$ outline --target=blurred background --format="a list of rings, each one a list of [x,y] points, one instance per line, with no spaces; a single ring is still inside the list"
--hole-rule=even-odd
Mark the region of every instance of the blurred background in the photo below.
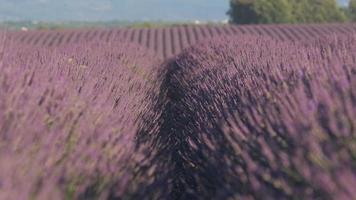
[[[143,0],[43,0],[0,0],[0,25],[12,28],[21,28],[30,29],[74,27],[91,26],[157,26],[175,24],[187,24],[192,23],[196,24],[213,23],[259,24],[272,23],[313,23],[336,22],[351,22],[356,20],[356,0]]]

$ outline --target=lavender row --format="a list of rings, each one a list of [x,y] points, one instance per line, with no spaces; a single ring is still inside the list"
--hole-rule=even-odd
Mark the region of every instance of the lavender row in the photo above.
[[[69,45],[51,50],[38,48],[9,41],[6,46],[0,68],[0,199],[83,199],[94,198],[98,199],[123,198],[138,190],[139,183],[145,181],[135,174],[140,165],[150,158],[146,146],[136,147],[136,133],[145,131],[148,126],[154,129],[154,122],[160,113],[153,113],[150,102],[157,93],[155,73],[159,61],[141,47],[119,41],[110,43],[96,42],[78,45]],[[143,115],[150,116],[150,121],[141,120]]]
[[[169,63],[162,89],[166,99],[163,105],[163,122],[159,133],[146,142],[158,152],[154,165],[168,168],[167,172],[154,175],[156,181],[152,186],[163,180],[169,180],[164,188],[157,188],[152,194],[162,194],[161,198],[180,199],[355,199],[356,194],[353,188],[356,178],[355,142],[356,106],[356,40],[354,36],[325,38],[309,46],[279,42],[269,38],[244,37],[220,39],[191,48]]]

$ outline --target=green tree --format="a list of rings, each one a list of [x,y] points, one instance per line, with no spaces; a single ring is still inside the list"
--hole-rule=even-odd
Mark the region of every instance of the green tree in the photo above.
[[[334,22],[342,22],[347,20],[346,14],[342,10],[337,4],[336,0],[230,0],[230,10],[227,12],[230,16],[231,22],[239,24],[278,23],[311,23]]]
[[[249,24],[272,23],[285,23],[293,21],[291,13],[292,8],[287,0],[230,0],[230,10],[227,12],[230,16],[230,21],[234,23],[241,24]]]
[[[254,8],[256,13],[257,13],[258,19],[258,23],[290,23],[295,21],[294,17],[292,14],[292,6],[289,2],[288,0],[260,0],[255,2]]]
[[[334,22],[343,22],[347,20],[347,16],[343,11],[337,4],[336,0],[289,0],[293,8],[293,15],[297,23],[313,23]]]
[[[356,22],[356,0],[351,0],[349,1],[348,12],[350,20],[351,21]]]
[[[230,21],[234,23],[240,24],[244,24],[257,23],[258,21],[258,16],[254,8],[255,1],[253,0],[231,0],[230,3],[230,11],[229,9],[228,14],[230,17]]]

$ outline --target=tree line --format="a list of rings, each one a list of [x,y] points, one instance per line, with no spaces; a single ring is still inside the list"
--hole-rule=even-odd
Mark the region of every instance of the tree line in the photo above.
[[[257,24],[280,23],[313,23],[336,22],[356,22],[356,0],[349,0],[349,4],[348,7],[340,7],[336,0],[230,0],[230,7],[228,14],[230,17],[230,22],[238,24]]]

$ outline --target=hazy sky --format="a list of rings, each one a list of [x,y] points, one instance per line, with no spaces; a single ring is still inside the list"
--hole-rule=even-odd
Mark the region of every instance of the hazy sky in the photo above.
[[[349,1],[350,0],[339,0],[340,4],[344,6],[347,6]]]
[[[170,21],[193,20],[222,20],[227,18],[226,13],[228,9],[229,0],[0,0],[0,20],[35,20],[56,21],[79,20],[97,21],[98,20],[130,20],[134,21],[139,20],[161,20]]]

